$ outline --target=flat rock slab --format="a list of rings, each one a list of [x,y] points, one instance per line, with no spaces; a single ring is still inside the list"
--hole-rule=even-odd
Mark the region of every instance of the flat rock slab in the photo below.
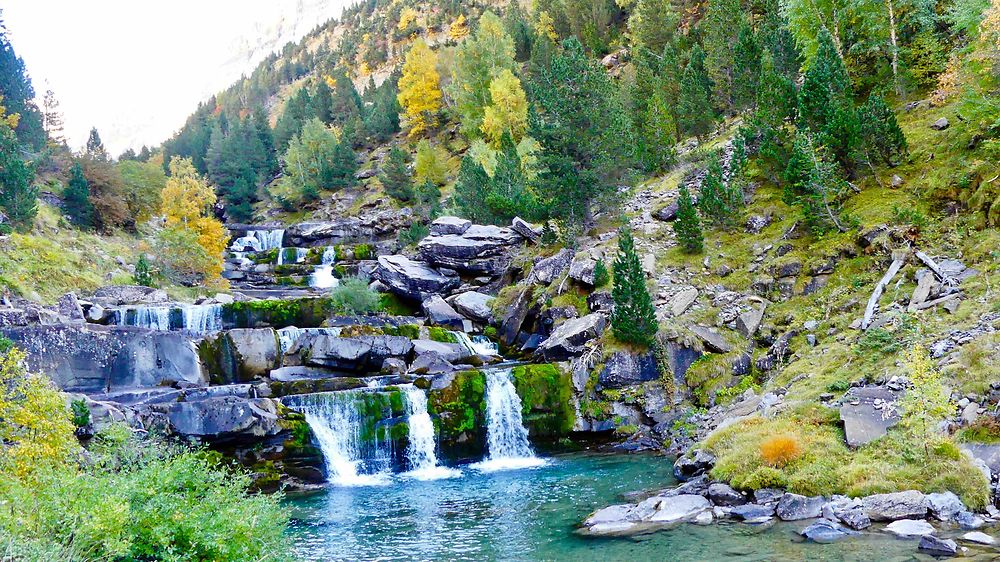
[[[923,493],[913,490],[868,496],[862,499],[863,507],[872,521],[892,521],[926,516],[928,509],[927,499]]]
[[[956,541],[949,539],[943,539],[929,535],[921,536],[920,542],[918,546],[918,550],[925,552],[933,556],[940,557],[955,556],[958,552],[958,547]]]
[[[996,540],[991,536],[982,532],[974,531],[962,535],[962,539],[974,543],[986,545],[992,545],[996,543]]]
[[[933,526],[924,520],[902,519],[893,522],[885,527],[886,531],[897,536],[906,538],[927,536],[932,534],[936,531]]]
[[[886,435],[887,429],[899,422],[900,416],[894,405],[901,394],[884,387],[880,386],[852,387],[845,396],[840,411],[840,418],[844,425],[846,442],[851,447],[858,447]]]
[[[673,523],[691,520],[700,513],[706,510],[710,510],[712,506],[709,500],[699,495],[679,495],[674,497],[663,498],[659,503],[657,509],[647,520],[651,522],[662,523]]]
[[[700,326],[693,326],[689,328],[703,343],[708,350],[717,353],[729,353],[732,349],[731,345],[719,334],[706,327]]]
[[[785,521],[790,521],[814,518],[821,516],[823,506],[825,502],[824,498],[820,496],[808,497],[796,494],[786,493],[779,501],[776,508],[776,512],[779,518]]]

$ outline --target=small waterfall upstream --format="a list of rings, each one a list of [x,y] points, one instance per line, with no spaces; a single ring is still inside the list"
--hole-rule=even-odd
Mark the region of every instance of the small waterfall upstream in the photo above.
[[[280,248],[284,237],[284,229],[274,229],[270,230],[256,230],[248,233],[244,236],[235,239],[230,247],[233,252],[247,252],[245,251],[262,252]]]
[[[173,329],[186,331],[198,335],[205,335],[220,331],[224,328],[222,317],[222,304],[207,304],[205,305],[189,305],[178,307],[154,307],[146,306],[130,307],[119,309],[115,312],[114,323],[121,326],[132,326],[161,331],[168,331]]]
[[[222,313],[222,304],[211,304],[209,305],[199,305],[183,307],[182,311],[183,325],[181,329],[187,331],[200,335],[203,335],[220,331],[223,329]]]
[[[497,344],[483,335],[476,335],[470,336],[466,333],[461,331],[451,331],[450,333],[455,337],[460,344],[473,353],[477,355],[490,357],[493,356],[499,356],[499,348]]]
[[[371,421],[363,419],[357,405],[361,392],[350,391],[345,392],[302,395],[294,405],[302,412],[322,452],[329,482],[342,486],[364,486],[389,484],[393,455],[392,442],[377,433],[366,436],[363,432],[366,423]],[[365,437],[371,438],[367,443]]]
[[[434,426],[427,409],[427,398],[424,391],[412,386],[404,386],[404,390],[407,404],[407,421],[409,429],[409,441],[406,452],[407,461],[411,470],[405,475],[422,480],[432,480],[459,476],[461,471],[439,465],[436,453],[436,442]]]
[[[171,307],[137,307],[135,308],[120,309],[116,314],[116,324],[124,326],[133,326],[162,331],[166,331],[170,330],[170,323]]]
[[[336,260],[336,251],[335,247],[331,246],[326,248],[322,256],[321,263],[310,277],[309,283],[310,287],[323,289],[335,287],[339,284],[339,280],[334,276],[333,272],[334,264]]]
[[[522,404],[512,380],[512,372],[510,368],[490,369],[485,370],[486,382],[485,397],[487,404],[487,438],[488,454],[484,460],[473,465],[476,469],[486,472],[508,469],[538,466],[545,464],[544,460],[535,456],[528,440],[528,432],[523,424],[522,415]]]

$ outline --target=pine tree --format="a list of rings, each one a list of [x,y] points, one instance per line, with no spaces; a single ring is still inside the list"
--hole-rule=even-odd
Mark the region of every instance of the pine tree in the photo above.
[[[38,189],[33,186],[35,171],[33,166],[21,158],[21,148],[14,131],[3,123],[4,112],[0,98],[0,208],[7,217],[8,222],[20,230],[28,230],[31,226],[38,209],[37,204]]]
[[[607,285],[610,281],[610,275],[603,259],[598,259],[595,264],[594,271],[594,287],[599,288]]]
[[[820,136],[820,143],[825,146],[844,169],[850,172],[853,168],[855,154],[860,144],[860,121],[853,103],[850,79],[842,59],[837,51],[830,33],[824,29],[819,34],[817,52],[804,76],[798,97],[799,126],[804,126]]]
[[[649,292],[646,286],[646,278],[634,246],[634,242],[631,232],[625,226],[619,230],[618,253],[613,264],[614,280],[612,295],[615,304],[610,321],[615,337],[622,342],[647,346],[652,345],[658,328],[655,316],[655,312]]]
[[[845,188],[845,183],[836,169],[836,164],[828,158],[822,147],[817,145],[812,133],[806,129],[801,129],[797,132],[786,170],[783,198],[787,204],[799,206],[802,212],[803,222],[816,235],[820,235],[835,228],[841,232],[845,230],[839,219],[839,199]]]
[[[108,154],[96,127],[93,127],[90,132],[85,147],[85,151],[88,156],[89,157],[96,160],[108,160]]]
[[[490,85],[504,70],[515,71],[515,51],[513,39],[508,35],[499,17],[489,10],[480,17],[476,31],[457,48],[452,69],[453,80],[450,92],[460,117],[462,131],[467,137],[476,138],[481,134],[485,108],[491,101]]]
[[[146,255],[143,251],[140,255],[136,263],[133,278],[134,281],[137,285],[149,287],[153,287],[154,283],[152,275],[151,267],[146,257]]]
[[[333,124],[342,125],[350,120],[361,117],[363,104],[344,66],[338,66],[332,74],[333,83],[331,116]]]
[[[330,170],[331,174],[329,184],[331,188],[336,189],[350,187],[356,184],[355,174],[358,169],[357,159],[353,149],[351,140],[344,135],[337,144],[334,152],[332,156],[332,166]]]
[[[472,155],[467,153],[462,159],[455,187],[455,204],[463,216],[478,223],[489,223],[490,215],[484,204],[487,195],[490,179],[483,167]]]
[[[641,136],[643,140],[643,148],[647,164],[653,171],[663,171],[670,167],[676,161],[676,154],[674,148],[676,141],[676,125],[675,120],[660,92],[656,92],[650,99],[645,113],[641,130]]]
[[[691,51],[689,61],[682,76],[679,95],[677,115],[681,130],[686,134],[693,135],[702,140],[711,130],[714,125],[715,117],[711,102],[711,84],[704,67],[704,51],[696,44]]]
[[[735,81],[735,52],[734,47],[738,42],[738,33],[745,24],[739,0],[709,0],[705,19],[701,27],[704,31],[705,68],[714,86],[713,97],[717,106],[724,111],[732,111],[734,107],[733,95],[737,85]]]
[[[398,147],[393,147],[390,151],[387,159],[382,171],[381,180],[383,186],[387,194],[396,199],[402,201],[408,201],[413,198],[413,190],[407,167],[407,154]]]
[[[733,107],[738,111],[751,107],[756,100],[761,74],[761,48],[756,34],[751,26],[747,22],[742,22],[733,51],[733,68],[732,93]]]
[[[79,162],[75,162],[71,170],[70,177],[63,195],[64,209],[74,224],[82,228],[91,228],[93,224],[93,206],[91,202],[89,186],[84,174],[83,168]]]
[[[668,0],[636,0],[628,22],[628,26],[633,45],[633,51],[638,54],[645,52],[658,54],[671,42],[676,29],[678,19],[672,3]]]
[[[699,218],[689,191],[682,184],[679,194],[677,216],[673,225],[674,231],[679,241],[682,250],[686,253],[699,253],[703,251],[704,241]]]
[[[59,145],[65,144],[63,115],[59,109],[59,103],[52,89],[46,91],[43,100],[43,125],[50,142]]]
[[[732,162],[729,182],[724,178],[718,154],[714,154],[712,158],[708,169],[702,182],[699,194],[698,206],[702,214],[718,226],[724,228],[730,228],[735,224],[740,210],[743,206],[742,190],[735,178],[737,171],[732,169],[733,165],[737,164],[735,155]]]
[[[314,116],[319,119],[325,124],[329,125],[333,120],[333,99],[332,90],[325,79],[320,78],[317,82],[311,98],[311,104]]]
[[[441,193],[439,187],[435,184],[429,181],[417,184],[414,193],[414,201],[417,213],[426,220],[432,220],[440,214],[440,201]]]
[[[861,125],[861,134],[866,147],[869,159],[889,165],[895,165],[908,155],[908,145],[904,134],[897,122],[895,114],[882,97],[876,94],[871,94],[866,102],[859,110]]]

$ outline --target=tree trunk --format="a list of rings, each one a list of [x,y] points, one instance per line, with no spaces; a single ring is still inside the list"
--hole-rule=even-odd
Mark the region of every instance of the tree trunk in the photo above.
[[[902,95],[898,74],[898,49],[896,33],[896,25],[892,0],[886,0],[886,4],[888,9],[889,19],[889,25],[891,48],[891,65],[895,89],[897,95]]]

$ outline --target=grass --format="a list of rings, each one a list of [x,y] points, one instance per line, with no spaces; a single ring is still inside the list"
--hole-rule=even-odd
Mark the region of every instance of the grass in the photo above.
[[[982,509],[989,499],[988,482],[958,449],[953,441],[943,437],[930,443],[925,452],[924,444],[907,438],[901,431],[891,430],[887,436],[854,450],[845,445],[842,430],[838,427],[836,411],[816,405],[809,405],[772,420],[755,416],[715,432],[708,437],[703,445],[718,457],[711,477],[727,481],[738,489],[753,490],[768,487],[780,487],[806,496],[841,494],[855,497],[913,489],[928,492],[954,491],[972,509]],[[771,455],[776,436],[795,442],[801,451],[798,455],[783,454],[777,463],[778,455]]]

